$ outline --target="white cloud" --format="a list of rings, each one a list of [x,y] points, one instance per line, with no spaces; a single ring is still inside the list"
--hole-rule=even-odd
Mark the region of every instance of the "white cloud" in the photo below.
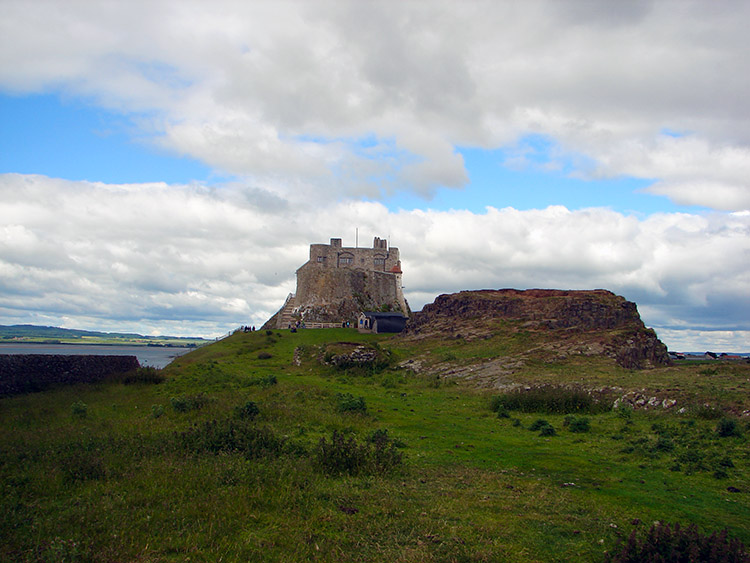
[[[750,70],[748,61],[750,6],[747,2],[626,2],[460,2],[423,3],[257,2],[252,3],[163,1],[108,3],[7,1],[0,27],[0,89],[16,92],[56,91],[87,98],[135,117],[136,124],[159,144],[255,182],[272,182],[288,196],[302,183],[308,190],[327,197],[373,195],[400,189],[428,195],[437,186],[458,188],[468,180],[456,146],[508,147],[525,134],[545,134],[564,153],[584,156],[581,174],[608,177],[623,175],[655,179],[650,191],[683,203],[730,211],[749,208]],[[387,158],[363,158],[362,140],[374,139]],[[664,138],[663,130],[686,132],[683,138]]]
[[[363,246],[371,236],[387,236],[401,250],[407,298],[416,311],[439,294],[468,289],[514,287],[518,288],[609,289],[638,303],[645,322],[664,333],[671,348],[695,348],[697,335],[706,340],[701,347],[718,349],[727,337],[712,339],[711,334],[731,333],[732,350],[750,350],[750,296],[750,213],[662,214],[641,219],[601,208],[572,211],[560,206],[528,211],[489,208],[482,215],[465,211],[388,211],[382,204],[350,201],[312,206],[275,200],[267,210],[244,198],[244,188],[236,185],[216,188],[166,184],[118,185],[64,181],[43,176],[0,175],[0,314],[5,322],[43,322],[83,328],[107,328],[148,332],[219,335],[240,324],[261,324],[281,306],[288,292],[295,290],[294,271],[308,259],[308,244],[339,236],[352,246],[356,227]]]

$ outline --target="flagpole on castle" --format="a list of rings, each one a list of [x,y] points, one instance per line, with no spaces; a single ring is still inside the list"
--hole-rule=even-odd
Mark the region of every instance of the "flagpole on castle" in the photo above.
[[[358,228],[356,228],[355,231],[355,248],[358,248]]]

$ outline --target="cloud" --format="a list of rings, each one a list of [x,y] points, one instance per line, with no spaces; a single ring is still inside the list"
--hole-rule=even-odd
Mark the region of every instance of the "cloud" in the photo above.
[[[429,197],[436,187],[461,188],[467,184],[467,173],[456,147],[509,148],[526,135],[545,135],[568,161],[583,166],[572,173],[595,177],[627,176],[654,179],[650,192],[680,203],[724,210],[748,209],[750,150],[750,63],[745,55],[750,46],[745,24],[750,17],[749,3],[734,0],[717,6],[699,2],[641,2],[593,4],[589,2],[450,2],[432,3],[312,2],[212,3],[165,1],[109,3],[5,2],[0,31],[0,89],[18,93],[53,91],[86,98],[132,117],[135,126],[159,145],[255,183],[273,184],[277,193],[289,197],[300,189],[325,197],[372,197],[402,189]],[[663,138],[665,129],[686,132],[683,138]],[[360,149],[367,139],[376,143],[368,158]]]
[[[6,322],[44,322],[80,328],[112,327],[127,330],[217,335],[241,324],[263,324],[295,288],[294,271],[308,259],[308,244],[342,236],[346,245],[353,245],[356,227],[363,245],[370,236],[390,236],[391,245],[401,248],[407,299],[416,311],[440,294],[468,289],[514,287],[518,288],[609,289],[638,303],[646,323],[668,333],[676,344],[683,329],[706,338],[715,331],[733,332],[736,349],[750,346],[750,301],[746,289],[750,283],[750,213],[656,214],[643,219],[600,208],[572,211],[560,206],[528,211],[488,208],[485,212],[420,210],[392,212],[379,203],[346,201],[311,206],[269,196],[266,208],[250,195],[263,193],[262,188],[231,184],[223,187],[156,184],[118,185],[62,180],[32,175],[0,174],[0,314]]]

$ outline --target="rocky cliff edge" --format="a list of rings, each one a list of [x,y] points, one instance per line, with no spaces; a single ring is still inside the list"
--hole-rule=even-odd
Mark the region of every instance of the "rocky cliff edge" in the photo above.
[[[667,348],[657,337],[653,330],[646,328],[639,315],[635,304],[607,290],[574,291],[543,289],[520,290],[503,289],[495,290],[463,291],[459,293],[441,295],[419,312],[412,315],[403,334],[405,338],[414,339],[429,337],[458,338],[469,340],[488,338],[500,332],[515,333],[523,332],[528,335],[530,348],[524,355],[533,354],[534,349],[564,357],[571,354],[600,355],[612,358],[618,365],[630,369],[641,369],[670,364]]]

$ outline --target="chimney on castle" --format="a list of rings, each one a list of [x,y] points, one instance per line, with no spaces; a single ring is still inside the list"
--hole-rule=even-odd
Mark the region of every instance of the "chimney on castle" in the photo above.
[[[374,237],[373,247],[374,249],[378,249],[387,250],[388,246],[387,245],[387,240],[383,239],[381,239],[378,237]]]

